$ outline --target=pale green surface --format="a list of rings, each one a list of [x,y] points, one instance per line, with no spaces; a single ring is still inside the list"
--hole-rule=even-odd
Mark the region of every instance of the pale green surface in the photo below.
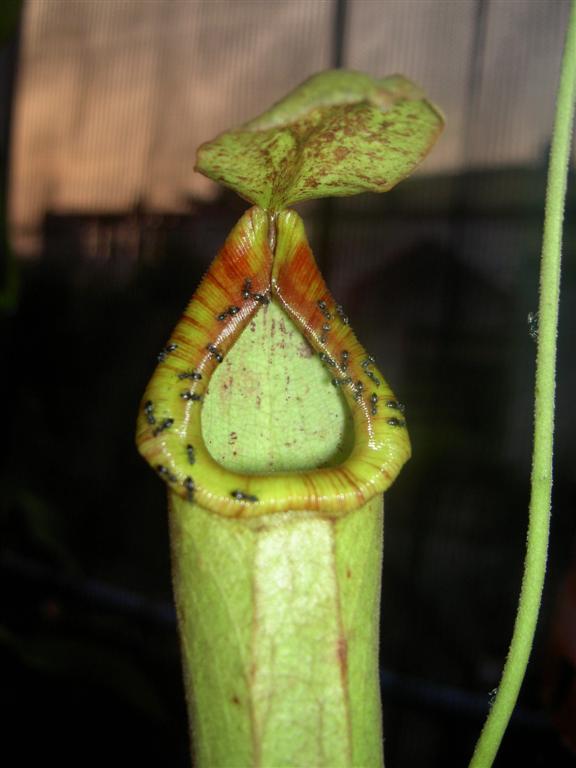
[[[215,372],[209,385],[202,414],[203,437],[212,456],[225,467],[250,472],[295,470],[341,463],[347,458],[351,445],[346,436],[352,434],[352,420],[343,398],[331,383],[331,375],[288,317],[273,303],[259,312]],[[267,397],[261,396],[263,387]]]
[[[353,762],[353,766],[375,766],[381,764],[382,740],[378,653],[382,555],[383,515],[382,497],[378,496],[364,509],[336,522],[335,548],[337,577],[340,588],[340,601],[342,620],[348,636],[348,661],[349,693]]]
[[[268,210],[280,210],[298,201],[329,196],[345,196],[367,191],[385,192],[410,174],[427,154],[443,127],[443,118],[438,109],[427,100],[419,88],[399,75],[377,80],[361,73],[343,70],[331,70],[314,76],[302,84],[266,113],[235,130],[229,130],[199,148],[196,170],[234,190],[244,198]]]
[[[492,765],[516,703],[530,655],[540,607],[546,567],[551,500],[556,362],[556,351],[561,263],[562,227],[576,92],[576,2],[573,2],[563,58],[549,168],[544,233],[541,264],[538,345],[535,390],[535,424],[528,539],[521,594],[512,640],[498,692],[470,763],[471,768],[488,768]]]
[[[248,527],[189,505],[178,496],[171,495],[171,538],[174,587],[184,668],[185,684],[196,764],[202,768],[253,766],[250,702],[248,688],[253,607],[252,594],[255,539]]]
[[[202,768],[222,768],[298,766],[302,768],[375,767],[383,765],[378,667],[378,612],[382,535],[381,496],[336,523],[302,513],[287,513],[249,523],[230,521],[190,505],[173,495],[171,512],[175,586],[196,764]]]
[[[201,768],[279,768],[289,766],[336,768],[343,766],[374,767],[382,765],[377,643],[382,531],[381,496],[335,523],[307,513],[278,514],[244,522],[224,519],[171,496],[171,520],[174,578],[197,764]],[[324,371],[316,356],[302,355],[304,340],[286,324],[276,363],[271,361],[270,325],[280,321],[278,308],[257,315],[254,331],[248,326],[238,344],[249,344],[250,354],[229,354],[230,368],[222,368],[210,383],[204,431],[215,453],[222,452],[229,467],[244,461],[244,447],[256,463],[267,463],[273,449],[274,469],[331,457],[343,437],[342,399],[333,387],[323,388]],[[296,372],[299,386],[315,385],[298,399],[297,387],[283,409],[279,405],[286,367]],[[230,389],[250,379],[250,396],[228,398]],[[251,433],[250,444],[241,442],[242,428],[249,418]],[[300,419],[301,404],[314,400],[306,419]],[[293,435],[293,441],[277,441],[282,431]],[[307,445],[318,442],[320,429],[325,447]],[[255,409],[253,397],[260,397],[261,407]],[[230,443],[230,430],[239,436]]]

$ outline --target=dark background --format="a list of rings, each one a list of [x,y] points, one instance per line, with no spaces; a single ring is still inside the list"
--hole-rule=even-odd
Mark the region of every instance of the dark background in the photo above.
[[[193,179],[193,150],[199,141],[256,114],[311,73],[330,66],[350,66],[381,75],[400,70],[417,80],[447,112],[447,134],[420,173],[388,194],[309,204],[300,208],[325,277],[394,389],[408,405],[414,456],[386,498],[381,655],[387,766],[465,766],[501,672],[512,628],[523,560],[529,490],[535,345],[526,316],[536,309],[547,149],[568,2],[445,0],[258,3],[247,0],[173,3],[171,12],[203,30],[188,72],[172,50],[181,39],[164,17],[163,4],[131,0],[108,4],[34,0],[1,7],[0,71],[2,204],[1,382],[4,459],[0,468],[0,677],[2,692],[3,751],[16,766],[47,758],[65,765],[188,765],[187,731],[171,590],[164,487],[136,454],[133,437],[137,405],[160,348],[225,236],[246,207],[242,200]],[[574,180],[570,177],[559,344],[558,407],[550,564],[540,624],[526,683],[496,766],[576,766],[576,595],[574,454],[575,245]],[[114,122],[125,104],[118,92],[97,93],[99,67],[115,72],[113,40],[120,39],[126,55],[157,36],[165,48],[152,102],[155,134],[144,171],[136,157],[130,189],[123,159],[139,141],[124,125],[95,124],[93,149],[73,144],[90,123],[90,105],[101,97],[106,120]],[[92,63],[67,96],[53,87],[56,72],[80,70]],[[52,131],[74,97],[85,103],[61,137]],[[146,84],[147,72],[134,65],[124,85],[129,94]],[[204,72],[214,73],[214,101],[223,104],[210,120]],[[181,77],[198,112],[197,123],[179,105]],[[130,131],[146,123],[135,100]],[[324,31],[322,38],[302,36],[312,22]],[[172,148],[176,159],[150,171]],[[159,16],[139,30],[152,5]]]

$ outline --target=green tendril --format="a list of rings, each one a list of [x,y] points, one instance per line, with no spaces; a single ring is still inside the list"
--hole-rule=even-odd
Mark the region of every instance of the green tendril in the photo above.
[[[576,0],[572,5],[563,56],[549,166],[541,262],[537,356],[535,382],[535,421],[527,545],[521,591],[513,635],[498,691],[472,756],[469,768],[489,768],[493,763],[517,700],[530,655],[541,602],[547,556],[551,499],[556,363],[556,352],[561,264],[562,229],[576,91]]]

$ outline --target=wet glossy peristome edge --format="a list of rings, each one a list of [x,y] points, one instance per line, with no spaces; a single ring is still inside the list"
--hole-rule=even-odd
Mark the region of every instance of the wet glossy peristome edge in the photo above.
[[[304,233],[302,219],[292,210],[283,211],[272,216],[255,206],[242,216],[207,272],[162,352],[156,369],[142,399],[137,428],[137,445],[143,456],[176,493],[209,510],[228,517],[251,517],[278,512],[311,510],[335,518],[360,507],[376,494],[388,489],[411,452],[402,409],[374,362],[357,340],[341,307],[334,301],[318,269]],[[351,410],[354,429],[354,446],[347,460],[339,466],[273,474],[243,474],[222,467],[211,455],[203,440],[201,420],[202,398],[213,372],[253,317],[269,301],[277,302],[318,354]]]

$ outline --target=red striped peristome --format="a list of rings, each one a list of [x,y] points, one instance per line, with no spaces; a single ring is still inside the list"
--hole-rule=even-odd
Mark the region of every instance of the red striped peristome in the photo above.
[[[402,408],[373,361],[355,337],[341,308],[334,301],[319,271],[306,238],[302,220],[294,211],[286,210],[274,215],[254,206],[241,217],[206,274],[161,354],[159,363],[143,397],[138,419],[137,444],[142,455],[169,485],[171,490],[204,508],[227,517],[251,517],[286,511],[310,511],[333,517],[349,513],[388,488],[411,453]],[[216,366],[266,301],[277,301],[322,359],[332,380],[339,386],[351,411],[354,428],[354,446],[348,458],[340,466],[270,474],[242,474],[222,467],[210,454],[203,440],[201,421],[201,400]]]

